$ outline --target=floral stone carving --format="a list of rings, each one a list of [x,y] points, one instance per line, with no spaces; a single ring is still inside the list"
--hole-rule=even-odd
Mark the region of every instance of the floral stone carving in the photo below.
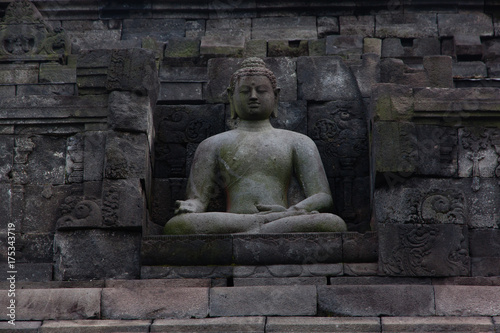
[[[0,57],[17,58],[36,58],[37,55],[49,56],[53,55],[58,56],[64,55],[69,53],[70,45],[63,30],[59,28],[53,29],[43,18],[35,6],[30,2],[26,0],[18,0],[10,3],[6,10],[6,13],[0,24]]]

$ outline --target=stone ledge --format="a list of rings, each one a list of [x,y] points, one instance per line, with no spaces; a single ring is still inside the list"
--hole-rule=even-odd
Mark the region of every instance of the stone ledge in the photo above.
[[[129,320],[125,321],[121,320],[75,320],[73,321],[44,321],[39,331],[39,332],[44,333],[102,333],[125,332],[136,332],[145,333],[149,332],[152,322],[151,320]]]
[[[277,317],[268,317],[266,324],[266,332],[350,332],[380,332],[380,319],[372,317],[360,318],[326,317],[285,317],[281,318]]]
[[[150,332],[236,332],[259,333],[264,333],[266,320],[264,317],[220,317],[218,318],[192,319],[161,319],[155,320],[151,328]]]
[[[494,332],[495,330],[491,317],[382,317],[382,332]]]

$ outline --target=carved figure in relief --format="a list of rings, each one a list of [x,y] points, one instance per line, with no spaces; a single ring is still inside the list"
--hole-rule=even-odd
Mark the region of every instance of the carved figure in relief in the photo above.
[[[310,138],[295,132],[273,128],[269,120],[270,116],[276,116],[279,92],[274,75],[259,58],[248,58],[242,64],[241,68],[232,75],[228,91],[232,117],[240,119],[238,128],[209,138],[201,143],[195,154],[187,187],[187,200],[177,202],[176,216],[167,222],[164,229],[166,234],[258,233],[315,232],[337,232],[346,230],[345,222],[339,217],[330,213],[333,202],[325,172],[316,146]],[[226,192],[227,202],[226,212],[205,212],[217,185],[221,185]],[[301,185],[305,195],[305,199],[289,207],[287,193],[292,176],[296,177]]]

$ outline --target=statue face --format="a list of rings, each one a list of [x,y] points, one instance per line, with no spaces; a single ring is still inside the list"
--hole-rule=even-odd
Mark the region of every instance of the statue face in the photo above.
[[[268,119],[275,109],[277,105],[277,91],[273,90],[270,80],[266,76],[258,75],[256,76],[243,76],[236,82],[232,98],[232,106],[239,117],[244,120],[263,120]]]

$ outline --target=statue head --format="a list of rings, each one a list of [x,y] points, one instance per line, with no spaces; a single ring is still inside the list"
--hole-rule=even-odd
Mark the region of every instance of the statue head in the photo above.
[[[227,88],[230,104],[232,119],[240,118],[258,120],[277,116],[278,98],[280,89],[277,86],[277,81],[273,72],[267,68],[263,60],[255,57],[244,59],[239,69],[232,74],[229,87]]]

